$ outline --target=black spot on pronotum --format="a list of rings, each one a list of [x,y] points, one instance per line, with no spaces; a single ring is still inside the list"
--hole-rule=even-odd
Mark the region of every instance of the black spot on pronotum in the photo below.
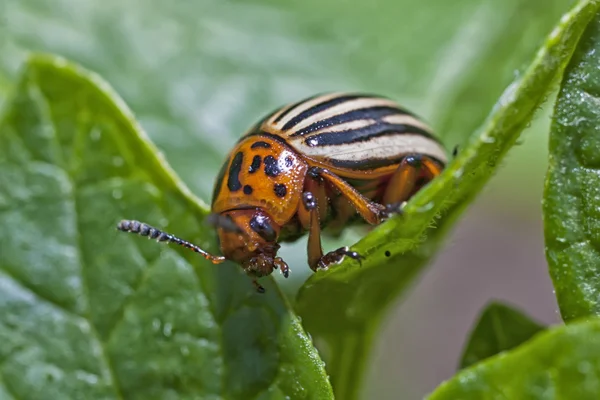
[[[455,146],[452,152],[452,156],[455,157],[457,156],[459,148],[458,144],[457,146]]]
[[[234,157],[229,170],[228,182],[227,183],[229,190],[233,192],[240,190],[243,187],[239,179],[239,175],[241,170],[243,159],[243,152],[238,152]]]
[[[261,158],[259,155],[255,155],[253,158],[253,159],[248,171],[250,173],[254,173],[259,170],[259,169],[261,165]]]
[[[285,159],[285,165],[287,168],[291,168],[293,164],[293,158],[290,156],[286,156]]]
[[[251,145],[251,149],[264,148],[271,148],[271,146],[269,143],[262,141],[257,141]]]
[[[270,155],[264,158],[265,169],[265,173],[269,176],[274,177],[278,176],[281,172],[278,165],[277,160],[271,155]]]
[[[252,194],[253,190],[253,188],[249,185],[245,185],[243,188],[243,190],[244,194],[248,195]]]
[[[275,184],[274,187],[274,191],[277,196],[281,198],[285,197],[285,196],[287,193],[287,187],[283,184]]]
[[[391,256],[391,252],[388,250],[385,251],[385,256],[388,257],[390,257]]]
[[[276,234],[267,217],[259,214],[254,216],[250,221],[250,226],[252,230],[253,230],[266,240],[270,242],[275,241],[276,237]]]

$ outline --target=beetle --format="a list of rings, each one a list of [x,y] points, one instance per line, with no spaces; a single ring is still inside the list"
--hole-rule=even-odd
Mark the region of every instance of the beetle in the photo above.
[[[279,108],[251,127],[238,141],[220,169],[214,187],[209,221],[216,228],[222,255],[213,255],[190,243],[139,221],[123,220],[118,225],[118,230],[136,233],[161,241],[173,242],[195,251],[214,264],[229,260],[239,264],[252,279],[254,285],[259,292],[265,291],[256,279],[270,274],[277,268],[287,279],[290,269],[283,259],[277,256],[280,243],[294,241],[308,233],[308,264],[312,270],[326,269],[348,257],[360,261],[362,256],[345,246],[323,255],[321,240],[322,232],[338,237],[347,226],[365,224],[376,225],[398,212],[409,198],[443,171],[448,160],[445,148],[422,120],[390,99],[377,95],[354,93],[327,93],[314,96]]]

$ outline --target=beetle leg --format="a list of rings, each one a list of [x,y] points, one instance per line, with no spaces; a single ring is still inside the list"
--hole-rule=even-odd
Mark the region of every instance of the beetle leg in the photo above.
[[[386,206],[388,213],[398,212],[402,205],[413,193],[424,168],[426,175],[429,180],[435,177],[441,173],[442,169],[438,164],[427,156],[415,155],[407,155],[401,162],[399,166],[392,176],[388,184],[383,198],[383,202]]]
[[[324,269],[328,269],[329,266],[333,264],[338,264],[347,256],[358,261],[361,265],[361,261],[363,258],[360,254],[354,251],[350,251],[349,247],[346,246],[330,252],[321,257],[317,265],[317,268]]]
[[[258,293],[265,293],[265,290],[263,286],[262,286],[258,283],[257,279],[253,279],[252,282],[253,285]]]
[[[142,236],[146,236],[151,239],[155,239],[159,242],[169,242],[177,244],[198,253],[206,259],[214,264],[219,264],[225,261],[227,259],[222,256],[215,256],[203,250],[199,247],[191,243],[181,239],[171,234],[162,231],[147,224],[133,220],[122,220],[117,227],[118,230],[126,232],[136,233]]]
[[[317,167],[310,167],[307,174],[314,179],[323,179],[340,191],[343,196],[352,204],[357,211],[369,224],[376,225],[380,223],[387,215],[385,207],[377,203],[371,201],[359,192],[344,180],[333,173],[323,168]]]
[[[309,215],[309,228],[308,245],[307,249],[308,253],[308,261],[310,268],[316,271],[320,260],[323,256],[321,241],[321,233],[318,208],[317,200],[312,193],[307,191],[303,193],[302,201],[305,212]]]
[[[318,208],[318,204],[314,195],[310,192],[304,192],[302,200],[305,211],[309,213],[310,218],[310,222],[308,242],[308,259],[310,268],[315,271],[318,269],[327,269],[330,265],[340,263],[346,255],[359,261],[363,258],[356,252],[350,251],[348,247],[343,247],[323,255],[321,240],[321,234]]]
[[[286,279],[287,277],[288,279],[290,270],[288,265],[282,258],[278,257],[277,256],[274,260],[274,266],[277,270],[278,268],[282,274]]]

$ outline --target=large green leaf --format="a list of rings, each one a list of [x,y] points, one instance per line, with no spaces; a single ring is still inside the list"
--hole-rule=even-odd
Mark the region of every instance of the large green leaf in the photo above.
[[[537,335],[527,343],[509,352],[498,355],[464,370],[438,388],[427,398],[428,400],[511,399],[577,400],[597,399],[600,391],[600,320],[595,319],[553,329]]]
[[[546,253],[562,316],[565,322],[575,318],[600,314],[600,299],[598,295],[600,284],[600,182],[600,130],[600,70],[600,15],[589,26],[566,72],[555,107],[550,138],[550,156],[544,198]]]
[[[192,191],[208,203],[212,183],[223,158],[241,132],[265,113],[287,101],[327,90],[350,90],[371,91],[394,97],[429,120],[451,149],[479,125],[517,69],[528,60],[540,41],[572,0],[422,0],[378,0],[348,3],[344,0],[310,0],[286,2],[270,0],[236,1],[203,0],[188,2],[94,0],[0,0],[0,102],[27,50],[42,50],[60,53],[100,72],[130,104],[142,125]],[[299,285],[309,273],[304,248],[301,244],[283,247],[293,270],[292,277],[284,284]],[[421,266],[398,259],[386,283],[395,279],[398,268],[407,268],[417,274]],[[507,207],[518,205],[531,186],[520,185],[518,193],[502,204]],[[375,294],[383,296],[386,304],[397,296],[383,285]],[[525,167],[518,176],[509,180],[511,193],[530,169]],[[415,257],[423,263],[428,261],[434,246],[430,246]],[[521,161],[541,160],[538,153],[523,153]],[[406,287],[413,281],[408,274],[400,277]],[[351,244],[356,236],[347,235],[342,243]],[[318,312],[325,305],[321,302],[314,310]],[[329,241],[329,248],[340,245]]]
[[[352,248],[367,258],[360,264],[350,260],[334,268],[311,276],[298,294],[297,308],[307,330],[316,338],[325,341],[333,359],[342,355],[344,362],[336,363],[340,370],[329,367],[336,395],[343,394],[342,398],[351,398],[356,395],[359,382],[357,369],[364,358],[376,323],[391,300],[402,291],[439,247],[440,233],[430,228],[442,212],[441,226],[446,230],[476,195],[497,169],[504,156],[517,140],[548,93],[557,75],[562,72],[588,22],[600,7],[600,1],[581,1],[563,17],[548,38],[523,76],[509,86],[481,129],[473,134],[469,141],[441,175],[409,201],[402,214],[377,227]],[[428,231],[434,231],[429,243],[419,245],[416,250],[411,251]],[[349,359],[357,359],[350,371],[346,366]],[[415,257],[423,261],[415,263]]]
[[[188,398],[274,399],[283,398],[329,399],[333,396],[321,359],[274,284],[269,279],[267,295],[259,295],[237,265],[211,265],[193,253],[115,231],[116,224],[122,217],[149,220],[209,248],[214,248],[212,230],[202,224],[206,211],[166,166],[121,101],[102,80],[58,58],[38,56],[30,61],[0,121],[0,358],[0,390],[20,399],[79,398],[109,399]]]
[[[460,367],[465,368],[499,353],[512,349],[527,341],[533,336],[543,330],[543,326],[533,320],[517,309],[501,303],[494,302],[487,305],[487,306],[481,314],[468,340],[463,353]]]

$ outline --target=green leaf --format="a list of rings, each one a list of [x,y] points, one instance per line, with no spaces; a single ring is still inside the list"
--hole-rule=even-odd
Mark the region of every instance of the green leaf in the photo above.
[[[383,310],[410,282],[439,248],[444,234],[495,172],[506,154],[520,136],[547,95],[556,76],[562,72],[572,53],[583,30],[600,6],[598,1],[580,1],[569,13],[565,14],[548,38],[525,73],[508,87],[481,129],[473,134],[465,146],[441,175],[408,202],[403,213],[376,228],[352,247],[366,258],[361,265],[351,260],[311,276],[298,294],[297,308],[307,330],[316,338],[325,340],[333,361],[337,353],[343,353],[344,360],[354,357],[359,365],[369,347],[369,341]],[[339,362],[339,370],[329,367],[337,397],[342,392],[344,398],[356,397],[358,381],[356,367],[350,371]],[[430,236],[429,242],[417,246],[425,234]],[[441,214],[437,230],[430,228]],[[348,336],[352,342],[345,343]]]
[[[136,218],[150,221],[214,251],[213,231],[204,226],[205,207],[194,198],[159,156],[126,107],[102,79],[62,59],[49,56],[34,56],[29,62],[0,122],[0,311],[0,389],[14,398],[31,399],[52,398],[137,399],[160,398],[280,398],[329,399],[333,397],[323,364],[311,342],[272,281],[266,282],[267,295],[259,295],[237,265],[211,265],[193,253],[114,230],[120,218]]]
[[[0,0],[0,103],[21,61],[30,49],[60,53],[102,74],[118,91],[135,112],[135,116],[191,191],[208,203],[212,184],[224,157],[241,133],[271,109],[306,95],[329,90],[349,90],[368,91],[391,96],[430,121],[450,150],[479,126],[506,85],[510,82],[572,0],[459,0],[378,0],[355,2],[349,8],[347,0],[309,0],[290,2],[263,0],[228,2],[209,0],[190,2],[95,0]],[[543,159],[543,154],[521,150],[510,155],[518,174],[508,174],[507,185],[495,193],[510,193],[509,201],[500,201],[492,207],[518,208],[532,191],[529,164]],[[388,304],[398,294],[388,288],[408,288],[422,268],[402,258],[390,265],[389,280],[384,279],[380,290],[365,292],[365,297],[376,293],[384,298],[372,304]],[[285,256],[293,267],[291,278],[280,283],[298,287],[309,273],[303,242],[293,246],[284,246]],[[436,247],[430,244],[414,257],[426,264]],[[328,249],[352,243],[355,235],[340,242],[327,241]],[[381,378],[397,384],[396,374]],[[390,282],[401,274],[402,286]],[[440,231],[427,232],[428,242]],[[330,301],[313,308],[316,314]],[[451,227],[448,217],[441,222]],[[353,368],[360,376],[361,365]]]
[[[463,353],[460,368],[465,368],[499,353],[515,348],[528,340],[533,336],[543,330],[545,327],[532,320],[522,312],[507,305],[495,302],[488,304],[480,316],[479,319],[468,340]]]
[[[598,135],[600,123],[600,72],[598,68],[600,61],[600,16],[596,16],[587,29],[566,71],[556,103],[551,128],[549,166],[546,179],[543,208],[546,254],[562,317],[566,322],[576,318],[600,314],[600,300],[597,293],[600,283],[600,177],[598,172],[600,168],[600,140]]]
[[[554,328],[537,335],[529,342],[510,351],[496,356],[463,370],[435,390],[427,399],[431,400],[507,399],[542,399],[546,400],[597,399],[600,391],[600,319],[592,320]]]

